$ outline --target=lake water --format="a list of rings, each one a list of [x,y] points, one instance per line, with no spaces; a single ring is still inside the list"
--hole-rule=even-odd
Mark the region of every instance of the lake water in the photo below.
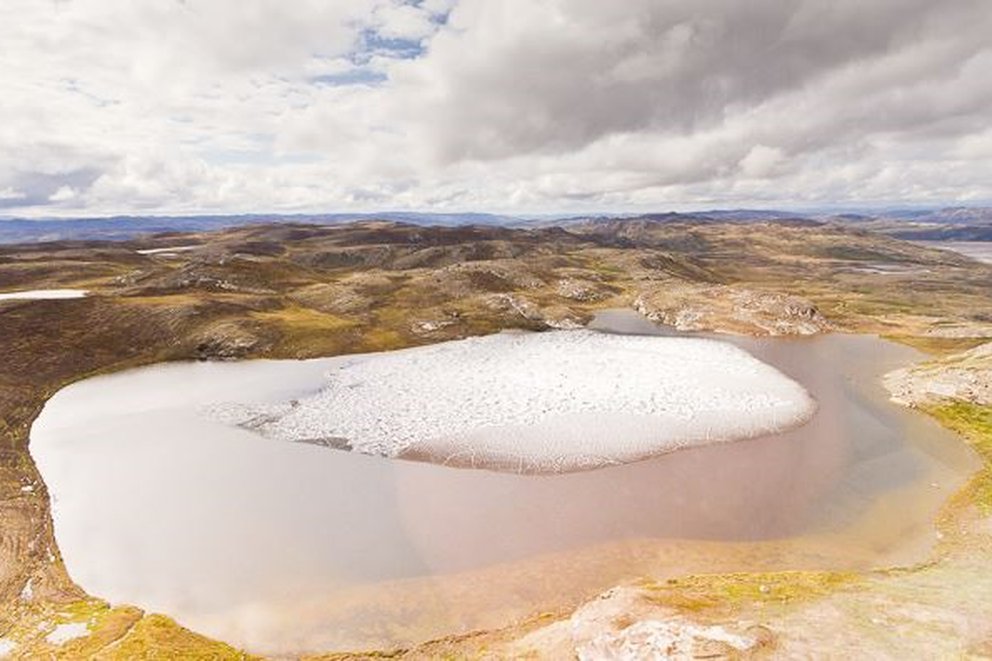
[[[334,360],[171,364],[86,380],[62,390],[50,401],[32,429],[31,450],[52,495],[56,537],[71,577],[93,595],[169,614],[198,631],[261,652],[370,648],[410,644],[451,633],[504,625],[534,612],[572,605],[618,583],[647,575],[661,578],[691,572],[812,568],[862,568],[921,559],[933,542],[932,515],[977,464],[963,444],[927,418],[889,403],[877,380],[881,374],[919,358],[913,350],[871,337],[833,335],[797,340],[727,338],[805,385],[819,402],[819,414],[800,430],[755,440],[686,450],[643,462],[566,475],[513,475],[378,458],[313,446],[264,439],[242,429],[225,427],[201,413],[201,406],[237,395],[239,401],[278,402],[313,392]],[[632,312],[603,312],[591,326],[607,332],[666,333]]]
[[[992,241],[929,241],[925,242],[919,242],[929,247],[947,250],[954,251],[981,262],[992,264]]]

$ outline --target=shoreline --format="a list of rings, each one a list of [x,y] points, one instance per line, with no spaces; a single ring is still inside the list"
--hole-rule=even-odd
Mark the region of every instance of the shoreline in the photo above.
[[[232,363],[230,364],[226,364],[228,365],[235,366],[240,365],[244,365],[244,363]],[[225,364],[220,364],[220,367],[223,367],[224,365]]]

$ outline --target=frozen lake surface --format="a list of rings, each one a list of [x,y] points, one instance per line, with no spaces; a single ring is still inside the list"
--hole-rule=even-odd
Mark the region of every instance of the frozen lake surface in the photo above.
[[[447,465],[487,468],[524,473],[558,473],[630,462],[681,448],[775,433],[808,421],[816,405],[803,387],[734,345],[713,340],[608,334],[584,330],[537,333],[505,333],[391,352],[340,359],[331,363],[319,393],[274,406],[246,406],[238,400],[240,388],[230,393],[233,404],[214,406],[214,413],[224,420],[241,423],[277,439],[348,447],[368,454],[392,457],[410,456]]]
[[[267,438],[203,414],[204,403],[229,401],[233,392],[247,405],[268,405],[314,396],[325,383],[325,374],[344,359],[170,364],[89,379],[63,389],[51,399],[32,429],[31,450],[52,495],[55,533],[70,576],[93,595],[167,614],[200,632],[262,652],[390,647],[484,627],[500,626],[538,611],[575,603],[623,581],[693,572],[818,568],[856,568],[920,558],[933,541],[932,516],[976,464],[961,442],[929,419],[889,403],[877,377],[918,357],[915,351],[871,337],[831,335],[798,340],[733,339],[733,343],[803,384],[819,403],[819,412],[804,426],[752,440],[695,447],[645,461],[558,475],[520,475],[390,459]],[[666,333],[631,312],[603,313],[594,325],[603,330],[639,334]]]

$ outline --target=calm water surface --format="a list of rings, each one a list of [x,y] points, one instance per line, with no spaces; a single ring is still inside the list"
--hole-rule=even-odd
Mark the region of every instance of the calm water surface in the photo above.
[[[929,247],[954,251],[981,262],[992,264],[992,241],[929,241],[927,242],[919,242]]]
[[[964,445],[927,418],[888,403],[876,377],[917,358],[915,351],[871,337],[833,335],[799,340],[726,338],[803,383],[821,405],[812,423],[791,432],[756,440],[687,450],[635,464],[557,476],[520,476],[377,458],[311,446],[274,441],[219,424],[201,413],[208,402],[281,402],[318,389],[324,372],[335,360],[172,364],[87,380],[64,389],[50,401],[32,430],[32,451],[52,495],[56,535],[71,577],[92,594],[171,615],[196,630],[262,652],[363,648],[408,644],[455,632],[503,625],[536,611],[575,603],[617,583],[647,575],[662,577],[688,572],[815,567],[857,568],[919,559],[934,539],[930,518],[976,464]],[[591,326],[604,331],[661,334],[667,332],[629,311],[603,312]]]

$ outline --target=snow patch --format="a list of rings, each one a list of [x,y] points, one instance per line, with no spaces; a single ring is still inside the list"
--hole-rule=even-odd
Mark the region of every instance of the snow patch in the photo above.
[[[184,245],[180,246],[150,249],[136,250],[135,252],[140,255],[159,255],[168,256],[172,253],[187,252],[202,247],[201,245]]]
[[[0,301],[5,300],[42,300],[73,299],[85,297],[89,293],[87,290],[67,289],[47,289],[43,290],[31,290],[15,292],[0,292]]]
[[[46,641],[51,644],[56,645],[61,645],[72,640],[87,636],[89,632],[88,624],[84,622],[76,622],[57,625],[54,630],[46,636]]]

